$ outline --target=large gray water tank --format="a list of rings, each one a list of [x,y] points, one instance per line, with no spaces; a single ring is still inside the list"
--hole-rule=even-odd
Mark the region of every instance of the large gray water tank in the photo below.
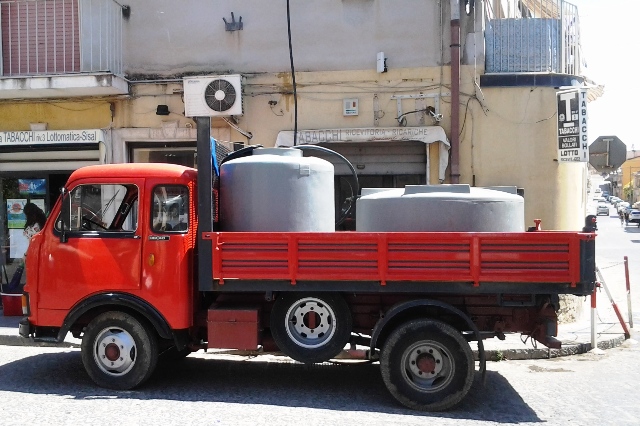
[[[335,230],[334,187],[334,167],[330,162],[314,157],[304,157],[300,150],[292,148],[258,148],[253,151],[253,155],[235,159],[223,163],[220,169],[220,220],[222,231],[282,232],[331,232]]]
[[[404,232],[417,231],[472,232],[524,232],[524,199],[515,193],[515,188],[509,193],[507,188],[498,190],[473,187],[462,184],[453,185],[412,185],[397,189],[380,188],[362,189],[362,195],[356,202],[356,230],[363,232]]]

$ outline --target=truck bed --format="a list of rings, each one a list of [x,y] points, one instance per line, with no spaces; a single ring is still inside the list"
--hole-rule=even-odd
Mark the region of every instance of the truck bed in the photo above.
[[[367,233],[355,232],[311,233],[213,232],[203,233],[203,239],[212,241],[212,259],[213,279],[219,290],[231,281],[236,286],[244,280],[255,281],[274,280],[285,281],[292,285],[303,282],[373,282],[382,287],[392,283],[461,283],[473,288],[500,283],[536,283],[548,288],[552,285],[562,285],[564,293],[579,294],[591,294],[595,280],[595,234],[588,233],[553,231],[538,231],[517,233],[454,233],[420,232]]]

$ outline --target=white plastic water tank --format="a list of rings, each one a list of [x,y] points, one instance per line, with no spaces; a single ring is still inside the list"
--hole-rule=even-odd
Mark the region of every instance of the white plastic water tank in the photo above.
[[[395,232],[418,231],[429,232],[435,231],[454,232],[525,232],[524,219],[524,199],[515,193],[515,188],[485,189],[462,184],[452,185],[413,185],[397,189],[380,188],[362,189],[362,195],[356,202],[356,230],[363,232]]]
[[[253,151],[253,155],[234,159],[223,163],[220,169],[220,220],[222,231],[281,232],[331,232],[335,230],[334,166],[329,162],[315,157],[304,157],[300,150],[293,148],[258,148]]]

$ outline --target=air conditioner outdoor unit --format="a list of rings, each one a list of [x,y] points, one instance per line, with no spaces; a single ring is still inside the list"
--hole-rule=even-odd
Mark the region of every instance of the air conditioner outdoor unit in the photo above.
[[[183,79],[184,98],[185,108],[185,116],[190,117],[213,117],[242,115],[243,111],[242,104],[241,81],[241,75],[220,75],[213,76],[187,77]]]

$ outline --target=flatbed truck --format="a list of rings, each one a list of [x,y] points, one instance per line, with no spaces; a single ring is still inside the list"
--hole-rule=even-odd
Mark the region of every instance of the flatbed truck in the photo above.
[[[67,333],[82,339],[81,356],[88,375],[99,386],[119,390],[138,388],[152,375],[160,357],[180,358],[199,350],[222,348],[265,353],[278,351],[301,363],[322,363],[340,356],[379,362],[382,378],[391,395],[404,406],[418,410],[447,410],[461,402],[472,386],[476,365],[469,342],[478,342],[480,373],[485,373],[484,338],[502,338],[505,333],[520,332],[550,347],[557,347],[557,312],[560,294],[590,295],[595,285],[595,233],[562,231],[496,232],[226,232],[215,229],[216,201],[210,164],[203,159],[196,169],[171,164],[114,164],[83,167],[70,176],[42,231],[32,238],[27,254],[23,308],[26,316],[19,325],[19,334],[36,340],[63,341]],[[206,150],[208,137],[199,137],[199,150]]]

